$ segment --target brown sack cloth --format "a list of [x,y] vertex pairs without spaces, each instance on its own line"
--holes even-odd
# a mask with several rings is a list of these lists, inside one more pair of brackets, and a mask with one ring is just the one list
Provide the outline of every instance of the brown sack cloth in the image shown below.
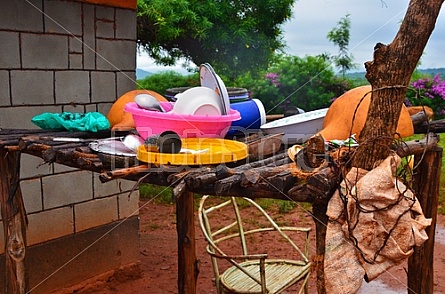
[[397,154],[393,153],[376,168],[368,172],[364,170],[355,168],[350,171],[342,183],[340,189],[333,196],[328,205],[327,214],[329,218],[326,237],[326,249],[324,265],[325,271],[325,284],[327,293],[356,293],[362,284],[363,278],[367,281],[373,280],[391,267],[399,264],[413,253],[413,247],[422,245],[428,238],[424,229],[431,224],[431,220],[424,217],[420,204],[412,192],[394,176],[397,168],[400,164],[401,160]]

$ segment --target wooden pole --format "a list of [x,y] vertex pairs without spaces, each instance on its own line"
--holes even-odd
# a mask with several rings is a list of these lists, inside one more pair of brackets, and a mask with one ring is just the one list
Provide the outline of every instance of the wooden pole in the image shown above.
[[178,294],[196,294],[196,284],[199,271],[198,266],[195,249],[195,237],[194,214],[194,193],[186,191],[180,195],[174,195],[176,202],[176,210],[178,245]]
[[20,152],[15,151],[13,152],[0,148],[0,183],[1,187],[0,200],[1,213],[3,221],[5,248],[5,293],[21,294],[26,293],[29,289],[25,266],[26,240],[26,232],[27,220],[20,187],[19,184],[20,160]]
[[[408,294],[433,294],[433,270],[434,252],[435,232],[437,217],[438,199],[440,183],[440,177],[442,162],[442,148],[438,147],[424,154],[426,155],[421,159],[420,164],[415,171],[414,188],[425,217],[433,219],[430,227],[426,228],[426,232],[429,238],[422,246],[415,248],[413,254],[408,261]],[[415,165],[419,162],[421,155],[415,156]]]
[[316,282],[317,292],[319,294],[324,294],[326,293],[324,277],[324,265],[325,245],[327,226],[328,218],[326,214],[327,208],[327,204],[313,204],[312,208],[314,221],[316,228],[316,255],[314,259],[315,267],[315,272],[317,276]]

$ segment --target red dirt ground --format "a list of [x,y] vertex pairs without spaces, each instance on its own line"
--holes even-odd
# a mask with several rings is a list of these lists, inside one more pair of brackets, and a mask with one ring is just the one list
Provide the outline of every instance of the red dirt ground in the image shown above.
[[[110,293],[129,294],[139,293],[160,294],[177,293],[177,251],[175,205],[156,204],[145,200],[140,200],[140,245],[141,274],[140,278],[116,277],[110,278],[104,282],[97,282],[72,292],[73,293],[85,293],[106,294]],[[382,275],[376,280],[368,284],[364,282],[359,294],[380,293],[378,294],[389,293],[393,294],[406,293],[406,275],[407,265],[403,264]],[[209,258],[205,251],[205,243],[198,226],[197,219],[195,216],[196,230],[196,249],[200,267],[200,272],[197,283],[197,294],[204,294],[217,293],[212,282],[213,276]],[[435,286],[434,293],[445,293],[445,284],[440,281],[445,281],[445,216],[438,216],[437,240],[435,248],[434,275]],[[300,207],[296,207],[290,213],[284,214],[284,218],[292,220],[298,220],[302,226],[313,226],[312,218]],[[317,293],[315,285],[315,273],[313,273],[310,282],[310,293]],[[314,229],[311,238],[311,252],[315,252]],[[284,293],[296,293],[288,291]]]

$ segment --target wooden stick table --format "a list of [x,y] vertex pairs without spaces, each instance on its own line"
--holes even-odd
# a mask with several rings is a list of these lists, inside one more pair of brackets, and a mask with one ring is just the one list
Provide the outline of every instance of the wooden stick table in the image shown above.
[[[1,210],[4,228],[6,263],[6,293],[26,293],[28,287],[24,263],[26,242],[26,216],[19,184],[20,154],[25,153],[39,157],[49,164],[53,162],[98,173],[101,181],[106,182],[113,179],[122,178],[139,182],[173,187],[173,195],[176,202],[178,245],[178,289],[181,294],[196,294],[196,283],[199,271],[197,264],[195,249],[194,214],[194,193],[227,196],[282,199],[291,201],[312,203],[314,219],[316,223],[316,257],[317,287],[318,293],[325,293],[323,272],[324,240],[327,222],[326,211],[327,203],[340,180],[337,166],[330,165],[304,180],[296,178],[291,172],[292,162],[281,142],[280,137],[263,137],[260,133],[248,138],[249,154],[248,159],[236,163],[204,166],[180,167],[167,165],[154,166],[121,156],[106,155],[94,152],[88,146],[88,141],[112,137],[110,132],[93,133],[79,132],[56,132],[37,130],[0,130]],[[442,152],[437,146],[438,138],[435,134],[430,134],[422,141],[411,141],[395,147],[396,152],[402,157],[413,154],[422,156],[423,160],[416,175],[418,185],[415,187],[426,216],[433,218],[433,224],[428,231],[430,240],[417,249],[409,264],[409,269],[416,269],[416,275],[409,275],[409,285],[413,290],[418,285],[418,293],[432,293],[432,255],[437,207],[437,200]],[[70,142],[56,141],[54,137],[69,137],[77,139]],[[421,276],[423,281],[412,281]],[[419,268],[428,275],[419,273]]]

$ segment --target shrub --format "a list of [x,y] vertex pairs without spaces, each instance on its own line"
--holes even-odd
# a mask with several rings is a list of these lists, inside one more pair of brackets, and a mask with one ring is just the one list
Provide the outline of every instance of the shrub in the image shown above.
[[428,106],[432,108],[435,115],[435,119],[440,119],[445,117],[445,80],[441,79],[440,75],[438,74],[433,77],[427,76],[420,78],[411,82],[411,87],[407,92],[407,99],[406,104],[416,106]]
[[352,87],[346,79],[336,77],[330,63],[321,55],[319,56],[307,56],[303,58],[295,56],[281,56],[265,71],[260,72],[259,76],[254,76],[248,73],[236,78],[235,85],[246,88],[250,91],[251,97],[260,99],[266,108],[267,113],[282,113],[284,108],[290,104],[308,111],[328,107],[333,99]]

